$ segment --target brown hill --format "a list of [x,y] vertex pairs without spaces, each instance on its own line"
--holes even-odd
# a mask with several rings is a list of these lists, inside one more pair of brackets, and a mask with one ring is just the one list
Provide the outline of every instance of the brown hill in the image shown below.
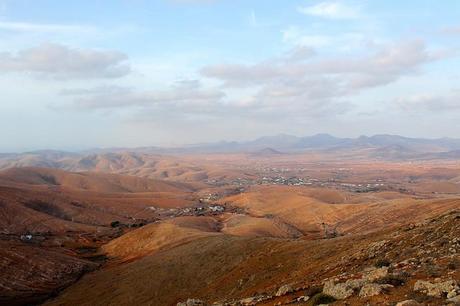
[[0,184],[5,185],[10,185],[13,183],[24,185],[35,185],[58,186],[61,188],[65,188],[106,193],[124,193],[147,192],[176,192],[193,191],[192,187],[182,183],[166,182],[158,180],[147,179],[131,176],[101,173],[89,172],[72,173],[57,169],[43,168],[12,168],[0,172]]
[[154,208],[191,206],[194,202],[191,186],[182,183],[168,182],[120,175],[97,173],[71,173],[54,169],[30,168],[16,168],[6,170],[0,173],[0,213],[3,217],[0,221],[0,231],[7,233],[23,233],[28,231],[45,232],[60,232],[71,230],[86,232],[92,232],[109,227],[112,221],[118,221],[126,223],[132,223],[133,219],[146,219],[157,218],[158,212]]
[[257,216],[275,216],[284,222],[294,227],[310,238],[319,238],[332,231],[336,234],[364,233],[387,227],[404,224],[408,222],[417,222],[429,217],[435,216],[446,211],[460,207],[460,201],[456,199],[413,199],[403,195],[398,196],[394,194],[382,193],[363,194],[339,193],[333,190],[299,187],[271,186],[257,186],[244,193],[224,198],[220,201],[246,210],[249,214]]
[[0,277],[0,304],[5,305],[34,305],[40,302],[52,292],[64,288],[73,283],[84,273],[96,268],[96,264],[89,261],[77,258],[51,248],[39,248],[33,245],[25,244],[19,241],[5,240],[0,240],[0,264],[2,277]]
[[265,237],[288,238],[297,238],[302,236],[302,233],[294,227],[276,218],[253,217],[246,215],[232,215],[225,219],[222,230],[221,231],[226,234],[238,236],[251,237]]
[[110,257],[112,257],[124,260],[129,260],[151,254],[164,250],[167,250],[200,238],[211,236],[216,233],[208,231],[202,231],[197,229],[178,226],[169,222],[163,223],[151,224],[140,229],[126,234],[110,242],[102,247],[102,251]]
[[[188,298],[199,298],[209,303],[234,301],[245,297],[260,296],[267,300],[257,305],[271,305],[290,302],[298,296],[320,291],[328,277],[339,280],[358,279],[371,283],[363,276],[371,272],[378,259],[387,259],[391,275],[379,276],[380,284],[393,284],[387,293],[369,297],[359,297],[357,292],[346,300],[350,305],[379,305],[394,304],[410,295],[428,305],[441,305],[442,298],[430,297],[413,291],[415,280],[422,279],[436,282],[435,277],[454,278],[460,276],[458,271],[449,272],[446,262],[452,254],[451,248],[458,248],[456,241],[460,235],[460,214],[456,212],[414,225],[362,235],[351,235],[337,238],[311,241],[268,238],[253,238],[222,235],[212,235],[154,253],[132,262],[110,267],[84,276],[79,282],[67,289],[57,298],[49,301],[46,305],[111,305],[128,303],[139,305],[173,305]],[[290,285],[292,289],[276,297],[275,292],[283,285]],[[420,252],[419,245],[431,246],[424,252]],[[431,271],[434,264],[437,268],[435,276]],[[459,257],[455,255],[450,259]]]

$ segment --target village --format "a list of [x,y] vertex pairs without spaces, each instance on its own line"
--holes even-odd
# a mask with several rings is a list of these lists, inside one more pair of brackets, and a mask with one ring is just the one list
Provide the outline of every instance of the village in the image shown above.
[[255,185],[273,185],[296,186],[305,186],[318,187],[331,188],[360,193],[381,191],[388,190],[394,190],[400,188],[389,184],[386,184],[380,180],[373,182],[351,183],[333,179],[321,179],[305,177],[274,175],[275,176],[263,176],[260,178],[250,179],[252,178],[241,178],[239,177],[231,180],[223,179],[210,179],[205,182],[211,185],[220,187],[227,186],[235,186],[241,189],[241,193],[247,187]]

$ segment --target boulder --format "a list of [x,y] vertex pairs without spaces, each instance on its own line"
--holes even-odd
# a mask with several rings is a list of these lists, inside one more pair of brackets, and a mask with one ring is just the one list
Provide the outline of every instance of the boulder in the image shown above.
[[262,301],[266,299],[266,297],[264,296],[256,296],[252,297],[246,298],[240,300],[239,303],[239,305],[249,306],[256,305],[257,303]]
[[388,276],[389,274],[389,268],[387,267],[382,267],[380,268],[376,268],[369,271],[365,274],[365,278],[370,282],[374,282],[378,280],[382,279]]
[[291,285],[284,285],[280,287],[277,291],[275,295],[275,296],[279,297],[280,296],[287,295],[285,294],[289,293],[293,291],[293,289]]
[[306,302],[311,298],[308,296],[300,296],[296,298],[296,302]]
[[366,280],[368,279],[350,279],[345,282],[345,283],[347,286],[354,290],[358,290],[364,285],[369,282]]
[[432,283],[428,281],[418,280],[414,286],[414,291],[418,291],[424,293],[429,296],[436,297],[440,298],[444,296],[449,296],[449,298],[453,298],[459,294],[460,289],[455,280],[451,280],[443,281],[444,282],[439,281],[439,282]]
[[447,293],[447,298],[450,299],[456,297],[458,294],[457,290],[459,289],[453,289],[453,290]]
[[187,301],[185,302],[181,302],[177,303],[177,306],[206,306],[206,304],[202,301],[198,299],[187,299]]
[[455,305],[460,305],[460,295],[455,296],[457,297],[449,298],[447,301],[454,304]]
[[331,296],[339,300],[345,299],[353,295],[354,291],[354,289],[345,283],[339,283],[337,284],[332,280],[331,280],[324,282],[323,293]]
[[360,297],[369,297],[377,295],[384,293],[385,290],[393,287],[392,285],[382,284],[384,285],[379,284],[369,283],[363,286],[360,291],[359,294]]
[[414,300],[406,300],[404,301],[399,302],[395,305],[398,306],[419,306],[423,305]]

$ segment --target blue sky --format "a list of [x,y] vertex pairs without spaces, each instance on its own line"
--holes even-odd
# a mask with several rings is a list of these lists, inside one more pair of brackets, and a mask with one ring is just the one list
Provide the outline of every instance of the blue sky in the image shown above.
[[325,132],[341,136],[353,136],[386,133],[423,137],[459,137],[460,125],[460,1],[260,1],[194,0],[54,1],[0,0],[0,131],[0,152],[51,148],[73,150],[95,147],[164,145],[168,146],[219,140],[240,140],[281,133],[308,135]]

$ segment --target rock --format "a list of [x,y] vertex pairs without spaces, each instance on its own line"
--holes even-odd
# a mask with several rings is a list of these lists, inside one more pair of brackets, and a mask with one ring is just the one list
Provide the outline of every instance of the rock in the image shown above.
[[206,304],[202,301],[198,299],[187,299],[187,301],[185,302],[181,302],[177,303],[177,306],[206,306]]
[[395,305],[398,306],[418,306],[423,305],[414,300],[406,300],[404,301],[399,302]]
[[359,289],[368,282],[366,279],[350,279],[345,282],[345,283],[347,286],[354,290],[358,290]]
[[264,296],[253,296],[255,297],[251,297],[243,299],[239,301],[239,305],[249,306],[256,305],[257,303],[262,301],[266,299],[266,297]]
[[457,285],[456,281],[452,280],[448,280],[443,282],[439,281],[434,283],[428,281],[418,280],[414,286],[414,291],[419,291],[424,293],[429,296],[441,298],[444,295],[449,295],[451,299],[456,296],[460,290],[459,286]]
[[384,240],[380,241],[369,244],[367,252],[369,258],[374,258],[380,252],[385,248],[388,242],[387,240]]
[[369,282],[373,282],[384,278],[388,276],[389,274],[389,268],[387,267],[383,267],[379,268],[376,268],[369,271],[365,276],[365,277]]
[[352,287],[351,287],[345,283],[339,283],[337,284],[332,280],[325,282],[323,289],[323,293],[331,296],[339,300],[345,299],[353,295],[354,291]]
[[284,285],[280,287],[277,291],[275,295],[275,296],[280,297],[278,296],[282,296],[293,291],[293,289],[291,285]]
[[371,283],[368,283],[363,286],[360,291],[359,294],[360,297],[369,297],[381,294],[387,289],[391,288],[394,286],[385,284],[383,285]]
[[298,298],[297,296],[296,302],[306,302],[311,298],[308,296],[299,296]]
[[258,302],[257,301],[254,297],[249,297],[251,298],[246,298],[239,301],[239,304],[242,305],[254,305]]
[[455,296],[457,297],[449,298],[447,301],[454,304],[455,305],[460,305],[460,295]]
[[456,290],[454,290],[450,291],[447,295],[447,298],[450,299],[456,297],[458,294]]

